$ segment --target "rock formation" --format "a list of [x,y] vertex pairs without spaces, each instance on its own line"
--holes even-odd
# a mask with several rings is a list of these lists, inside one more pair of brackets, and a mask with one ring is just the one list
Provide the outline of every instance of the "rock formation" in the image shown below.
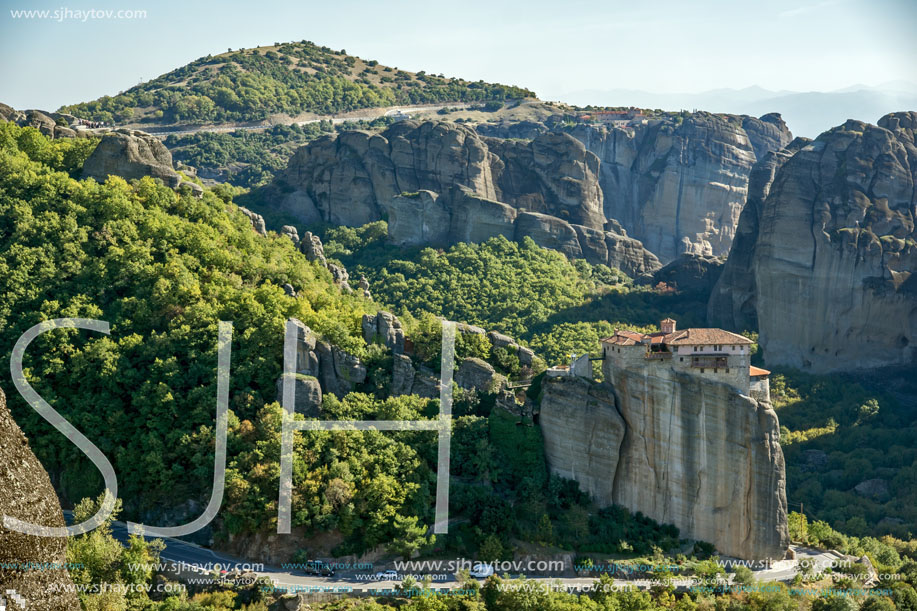
[[162,142],[145,132],[126,129],[120,129],[103,136],[100,142],[83,164],[82,178],[93,178],[102,183],[112,174],[129,180],[149,176],[160,179],[168,186],[175,188],[186,184],[196,195],[202,194],[202,188],[197,184],[182,180],[181,176],[173,169],[171,154]]
[[[296,393],[295,400],[295,411],[311,416],[317,415],[320,409],[323,393],[329,393],[342,397],[364,382],[367,374],[366,368],[358,358],[339,348],[319,339],[310,328],[301,322],[293,320],[297,326],[295,380]],[[283,376],[277,380],[277,400],[282,402],[282,388]]]
[[457,242],[480,242],[501,234],[512,241],[531,237],[536,243],[594,263],[604,263],[634,275],[650,273],[660,266],[657,259],[643,249],[640,242],[619,232],[606,231],[601,188],[598,181],[599,160],[576,139],[562,132],[545,132],[530,141],[487,138],[462,125],[439,122],[418,123],[405,120],[376,135],[358,131],[344,132],[336,137],[323,137],[296,151],[287,168],[268,190],[280,209],[305,223],[320,222],[355,226],[387,217],[390,239],[394,244],[447,246]]
[[745,199],[749,173],[758,156],[785,146],[792,137],[778,114],[765,115],[760,119],[696,112],[679,119],[652,119],[645,125],[610,129],[582,124],[569,131],[601,160],[599,179],[603,190],[605,216],[619,221],[631,236],[638,239],[665,264],[683,253],[718,256],[728,252]]
[[[757,319],[759,338],[767,363],[788,365],[816,372],[825,372],[913,364],[917,334],[917,238],[915,231],[917,168],[917,112],[902,112],[884,116],[876,126],[852,120],[772,160],[774,177],[758,214],[750,207],[748,239],[735,247],[709,307],[711,317],[736,324],[748,322],[752,309]],[[741,279],[748,269],[753,270],[754,286]],[[765,179],[769,168],[759,168]],[[760,196],[750,202],[759,206]]]
[[267,234],[266,224],[263,216],[252,211],[240,205],[239,210],[249,218],[251,222],[253,230],[261,236],[266,236]]
[[574,377],[545,378],[539,420],[545,440],[546,455],[551,472],[575,480],[602,505],[617,504],[679,528],[682,537],[712,542],[721,553],[746,559],[783,558],[789,542],[785,490],[785,469],[776,414],[769,405],[740,394],[729,385],[666,369],[652,375],[634,371],[615,371],[615,385],[598,384]]
[[[6,590],[13,590],[24,599],[27,609],[39,609],[51,611],[79,609],[80,605],[74,592],[65,590],[73,584],[66,569],[18,569],[11,566],[32,563],[43,566],[54,565],[63,566],[66,562],[66,539],[30,536],[6,530],[0,523],[0,597],[9,598]],[[65,523],[59,502],[48,475],[29,447],[28,442],[7,409],[5,396],[0,389],[0,515],[7,515],[23,521],[49,527],[63,527]],[[19,608],[12,600],[7,600],[7,609]]]
[[757,329],[756,297],[756,286],[753,266],[758,230],[764,204],[778,169],[798,151],[811,141],[806,138],[797,138],[784,149],[769,152],[756,163],[750,175],[747,200],[741,214],[729,255],[710,297],[708,308],[708,323],[714,326],[740,331]]
[[367,314],[363,316],[362,323],[363,337],[368,345],[377,341],[396,354],[403,354],[405,344],[405,336],[400,320],[390,312],[380,311],[375,316]]
[[716,257],[692,254],[683,254],[655,272],[652,277],[652,284],[663,282],[683,293],[701,295],[705,303],[721,273],[724,263],[724,259]]
[[[47,113],[37,110],[30,110],[20,111],[0,102],[0,121],[7,121],[15,123],[21,126],[28,126],[33,127],[49,138],[76,137],[82,134],[70,127],[67,118],[75,119],[73,116],[56,113]],[[61,125],[57,120],[61,118]]]

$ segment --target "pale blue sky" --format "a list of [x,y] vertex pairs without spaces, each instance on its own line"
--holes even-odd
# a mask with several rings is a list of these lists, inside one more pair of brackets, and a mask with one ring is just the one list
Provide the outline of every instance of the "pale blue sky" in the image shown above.
[[[828,91],[859,83],[874,85],[895,80],[917,81],[917,2],[910,0],[781,0],[758,2],[739,0],[526,1],[472,0],[441,2],[402,0],[375,2],[348,0],[294,1],[108,0],[3,0],[0,23],[0,101],[18,108],[55,109],[61,105],[113,94],[210,53],[283,41],[306,39],[399,68],[522,85],[534,90],[542,99],[558,99],[563,93],[591,89],[640,89],[658,92],[690,92],[757,85],[773,90]],[[147,19],[70,21],[12,19],[10,9],[139,9],[147,11]]]

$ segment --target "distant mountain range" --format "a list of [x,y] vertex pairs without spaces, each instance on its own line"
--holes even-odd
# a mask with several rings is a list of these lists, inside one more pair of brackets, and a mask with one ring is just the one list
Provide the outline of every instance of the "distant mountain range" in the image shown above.
[[917,83],[905,81],[894,81],[875,86],[856,84],[836,91],[818,92],[774,91],[755,86],[741,89],[717,89],[699,93],[655,93],[632,89],[583,90],[556,96],[563,101],[576,105],[629,106],[670,110],[693,109],[758,116],[771,112],[780,112],[794,135],[814,138],[820,133],[849,119],[856,119],[874,123],[882,116],[894,111],[917,109]]

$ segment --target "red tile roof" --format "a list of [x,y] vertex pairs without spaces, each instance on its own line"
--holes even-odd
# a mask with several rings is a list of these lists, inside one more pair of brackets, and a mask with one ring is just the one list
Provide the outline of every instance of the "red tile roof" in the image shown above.
[[755,377],[768,376],[771,372],[768,370],[760,368],[753,366],[749,366],[749,373],[750,377]]
[[616,345],[630,346],[642,343],[678,345],[748,345],[754,343],[744,336],[716,328],[690,328],[680,330],[667,334],[660,332],[647,334],[626,330],[617,330],[614,335],[600,341]]
[[666,337],[666,343],[676,345],[748,345],[753,343],[750,339],[738,334],[716,328],[691,328],[675,332]]

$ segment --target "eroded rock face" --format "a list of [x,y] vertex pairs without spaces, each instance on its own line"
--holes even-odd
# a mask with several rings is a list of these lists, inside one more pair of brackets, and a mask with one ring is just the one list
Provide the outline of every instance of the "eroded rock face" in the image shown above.
[[580,141],[562,132],[541,131],[530,141],[487,138],[459,124],[430,122],[400,122],[378,135],[355,131],[317,140],[299,150],[271,188],[278,207],[307,223],[319,221],[355,226],[387,217],[390,242],[405,246],[427,245],[447,246],[457,242],[480,242],[501,235],[511,240],[533,239],[540,246],[556,249],[570,256],[615,266],[629,273],[650,273],[659,266],[655,257],[644,250],[638,240],[606,231],[602,192],[598,181],[599,161]]
[[[773,182],[762,205],[753,251],[733,249],[736,270],[754,270],[754,306],[762,349],[768,363],[793,366],[817,373],[913,364],[917,339],[917,241],[915,230],[915,183],[917,179],[917,147],[915,143],[917,112],[902,112],[884,116],[877,126],[851,120],[801,147],[775,171]],[[737,283],[740,303],[710,302],[713,312],[743,311],[741,301],[749,292],[748,286]],[[729,291],[731,284],[724,284],[720,293]]]
[[709,296],[721,273],[724,262],[722,258],[688,254],[684,254],[664,266],[653,274],[653,283],[663,282],[683,293],[703,295],[704,301]]
[[[314,377],[298,373],[292,374],[294,381],[294,390],[295,394],[294,411],[310,418],[319,417],[322,403],[322,390],[318,379]],[[282,404],[283,402],[283,392],[284,378],[282,375],[277,382],[277,401]]]
[[404,353],[405,335],[400,320],[390,312],[380,311],[375,315],[363,315],[362,326],[364,340],[368,344],[378,341],[396,354]]
[[240,205],[239,210],[248,217],[251,222],[253,230],[261,236],[266,236],[267,234],[266,225],[263,216],[256,213]]
[[748,198],[741,214],[729,255],[722,269],[722,273],[712,291],[708,305],[708,323],[712,326],[724,328],[738,332],[757,329],[756,290],[754,267],[755,252],[759,226],[764,205],[777,171],[799,150],[811,142],[808,138],[797,138],[784,149],[769,152],[756,163],[749,177]]
[[542,387],[544,392],[539,420],[544,435],[546,460],[551,471],[561,476],[579,482],[581,489],[593,496],[601,506],[614,503],[613,490],[625,425],[615,406],[615,397],[610,386],[593,384],[579,377],[545,378]]
[[679,124],[669,121],[654,121],[625,130],[590,126],[577,126],[570,132],[601,160],[600,180],[604,196],[604,215],[619,220],[630,236],[638,239],[665,264],[683,253],[713,256],[725,255],[729,250],[742,208],[745,202],[749,175],[758,155],[783,147],[791,140],[790,133],[778,115],[766,115],[760,119],[697,112],[689,115]]
[[776,414],[769,406],[742,395],[730,386],[671,370],[661,370],[660,376],[616,370],[614,388],[571,377],[546,379],[540,419],[549,466],[553,472],[576,480],[603,505],[617,504],[678,527],[682,537],[712,542],[722,554],[750,559],[783,558],[789,542],[785,490],[785,469]]
[[[50,527],[63,527],[65,523],[59,502],[48,475],[29,447],[28,442],[7,409],[5,396],[0,389],[0,515],[7,515],[27,522]],[[15,564],[25,563],[66,565],[66,539],[31,536],[9,531],[0,523],[0,594],[9,599],[5,590],[14,590],[25,599],[27,609],[39,609],[53,611],[70,611],[81,607],[74,592],[64,590],[73,586],[66,569],[42,570],[21,570],[5,567]],[[15,610],[18,606],[8,599],[6,608]]]
[[495,376],[495,370],[493,366],[483,360],[472,357],[462,359],[455,377],[455,382],[459,387],[467,389],[475,389],[485,392],[490,390]]
[[103,183],[111,174],[128,179],[137,179],[147,176],[161,179],[166,185],[175,188],[182,182],[180,175],[173,169],[171,154],[162,142],[150,135],[140,131],[121,129],[104,136],[93,152],[84,163],[82,177],[95,179]]

